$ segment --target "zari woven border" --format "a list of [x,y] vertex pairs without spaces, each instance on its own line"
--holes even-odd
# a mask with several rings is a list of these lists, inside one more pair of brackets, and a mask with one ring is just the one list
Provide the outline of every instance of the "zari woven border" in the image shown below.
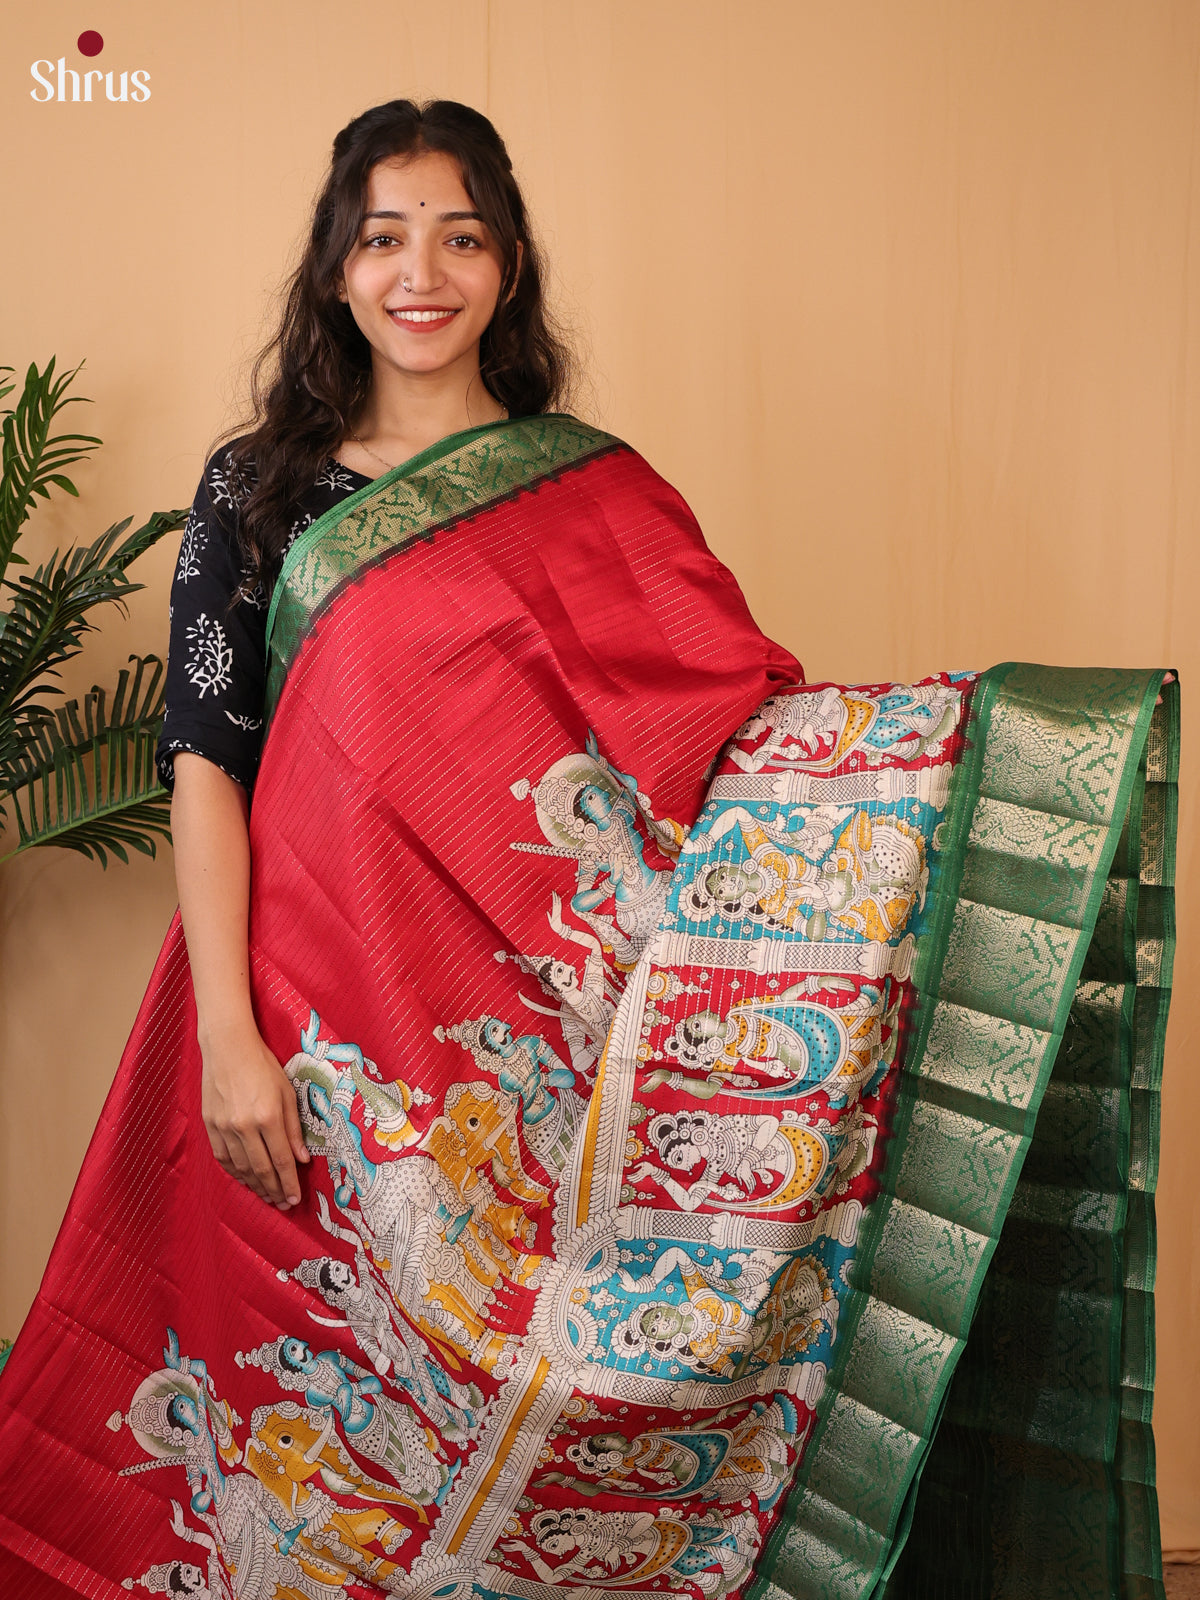
[[298,536],[286,554],[274,592],[266,629],[269,652],[266,716],[271,717],[291,661],[317,618],[345,584],[362,576],[371,565],[474,516],[556,474],[627,446],[618,439],[566,415],[556,413],[504,420],[453,434],[337,502]]
[[[1006,664],[983,675],[972,701],[967,753],[954,778],[931,886],[933,904],[917,956],[918,1017],[904,1064],[881,1192],[866,1216],[844,1321],[813,1435],[788,1506],[759,1563],[752,1600],[853,1600],[872,1595],[1056,1595],[1139,1600],[1162,1595],[1149,1415],[1152,1384],[1153,1191],[1157,1148],[1157,1099],[1171,966],[1178,688],[1170,686],[1155,717],[1162,672],[1076,670]],[[1049,1308],[1037,1405],[1009,1406],[1001,1378],[1013,1346],[989,1316],[978,1363],[963,1363],[966,1394],[950,1387],[1002,1239],[1040,1212],[1052,1228],[1085,1230],[1110,1273],[1092,1268],[1100,1292],[1056,1286],[1053,1274],[1081,1276],[1070,1251],[1024,1262],[1025,1283]],[[918,1488],[936,1435],[961,1446],[960,1410],[974,1426],[974,1475],[966,1511],[945,1499],[926,1516]],[[1102,1506],[1086,1508],[1087,1473],[1055,1495],[1029,1494],[1032,1459],[1057,1450],[1096,1468]],[[1098,1104],[1114,1128],[1106,1191],[1095,1173],[1048,1172],[1038,1130],[1051,1160],[1065,1148],[1078,1167],[1099,1156],[1090,1140]],[[1098,1009],[1108,1018],[1090,1049],[1059,1046]],[[1021,1278],[999,1305],[1021,1334]],[[1064,1583],[1044,1587],[1057,1536]],[[1087,1061],[1104,1061],[1109,1081],[1088,1082]],[[1061,1052],[1065,1095],[1047,1089]],[[953,1562],[955,1527],[964,1559]],[[1029,1181],[1018,1187],[1032,1146]]]

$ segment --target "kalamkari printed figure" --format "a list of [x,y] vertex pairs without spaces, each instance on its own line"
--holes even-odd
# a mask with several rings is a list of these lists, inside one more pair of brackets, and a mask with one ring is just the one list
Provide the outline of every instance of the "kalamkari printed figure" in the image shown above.
[[520,1001],[532,1011],[557,1019],[570,1055],[572,1068],[589,1084],[615,1014],[619,990],[610,973],[601,942],[594,934],[573,927],[563,919],[561,897],[553,892],[551,910],[547,915],[550,925],[560,937],[582,947],[587,952],[581,976],[571,962],[552,956],[507,955],[503,950],[495,952],[497,961],[510,959],[539,980],[545,992],[559,1003],[551,1008],[522,994]]
[[616,1588],[647,1584],[659,1576],[693,1582],[706,1595],[719,1596],[742,1581],[757,1553],[759,1534],[757,1521],[745,1512],[726,1518],[716,1511],[686,1522],[666,1512],[601,1512],[585,1508],[541,1512],[530,1520],[533,1544],[522,1538],[501,1541],[502,1552],[523,1555],[541,1582],[558,1586],[573,1578],[575,1587]]
[[290,1274],[282,1270],[276,1275],[285,1281],[290,1277],[319,1293],[328,1306],[343,1313],[340,1319],[327,1318],[309,1310],[311,1320],[330,1327],[349,1328],[376,1373],[407,1391],[431,1423],[451,1441],[468,1439],[481,1421],[483,1397],[476,1385],[458,1383],[432,1358],[429,1347],[397,1308],[366,1251],[360,1236],[353,1229],[340,1227],[332,1218],[326,1196],[317,1194],[319,1218],[328,1233],[350,1245],[355,1254],[355,1266],[332,1256],[305,1260]]
[[528,1034],[514,1038],[510,1024],[499,1018],[487,1015],[437,1030],[442,1039],[450,1039],[468,1051],[481,1069],[495,1074],[503,1091],[518,1098],[521,1108],[521,1125],[525,1142],[549,1176],[554,1177],[566,1166],[572,1151],[576,1133],[586,1113],[587,1102],[575,1087],[575,1073],[541,1036]]
[[[362,1472],[331,1433],[327,1420],[291,1402],[255,1409],[246,1446],[240,1446],[233,1431],[241,1420],[227,1403],[217,1399],[204,1360],[182,1355],[175,1331],[168,1328],[164,1368],[149,1375],[138,1387],[126,1413],[115,1412],[107,1424],[115,1432],[126,1424],[148,1460],[124,1469],[124,1476],[162,1468],[182,1468],[190,1492],[189,1509],[205,1527],[203,1534],[184,1528],[181,1515],[174,1531],[214,1551],[227,1577],[221,1600],[335,1600],[352,1574],[385,1583],[398,1568],[384,1555],[371,1554],[370,1545],[393,1550],[409,1533],[384,1507],[407,1503],[403,1494]],[[344,1509],[330,1492],[371,1505],[369,1510]]]
[[681,907],[686,918],[704,922],[714,917],[803,933],[808,940],[822,941],[831,925],[866,940],[885,943],[902,933],[914,906],[923,906],[928,877],[922,832],[894,816],[873,819],[865,809],[853,811],[819,861],[806,852],[802,835],[770,828],[739,805],[723,811],[705,835],[691,841],[692,847],[709,846],[738,825],[745,856],[711,865],[681,894]]
[[762,1511],[772,1506],[787,1479],[790,1460],[803,1443],[799,1410],[786,1394],[756,1401],[737,1419],[721,1414],[702,1428],[662,1428],[641,1432],[631,1439],[619,1430],[587,1434],[566,1449],[566,1457],[575,1469],[588,1475],[582,1478],[552,1471],[535,1481],[535,1488],[556,1483],[589,1497],[604,1494],[636,1494],[661,1500],[698,1496],[730,1505],[754,1495]]
[[178,1538],[201,1547],[207,1552],[203,1569],[194,1562],[177,1559],[154,1564],[137,1579],[125,1578],[121,1586],[128,1590],[137,1584],[150,1593],[165,1595],[174,1600],[226,1600],[234,1594],[229,1576],[222,1565],[216,1539],[209,1532],[193,1529],[186,1523],[181,1505],[172,1499],[171,1529]]
[[[818,1089],[841,1081],[852,1050],[844,1012],[813,1001],[806,982],[772,995],[736,1002],[723,1017],[706,1009],[681,1018],[662,1048],[688,1071],[707,1070],[705,1081],[676,1082],[670,1069],[658,1068],[645,1081],[646,1094],[667,1082],[699,1098],[711,1098],[719,1092],[759,1092],[790,1096],[802,1090]],[[834,978],[829,985],[853,991],[853,984]]]
[[766,1249],[735,1253],[730,1262],[701,1261],[682,1246],[672,1246],[657,1256],[650,1272],[636,1277],[622,1267],[617,1274],[622,1288],[632,1296],[651,1296],[677,1272],[687,1298],[680,1302],[664,1296],[642,1299],[612,1332],[612,1352],[635,1361],[640,1355],[690,1368],[699,1375],[737,1378],[751,1363],[770,1329],[758,1326],[757,1310],[786,1259]]
[[488,1329],[484,1312],[502,1277],[520,1283],[539,1266],[541,1258],[528,1254],[536,1231],[531,1214],[546,1203],[549,1191],[524,1173],[517,1137],[518,1099],[482,1082],[454,1084],[444,1098],[443,1113],[401,1151],[378,1161],[367,1154],[355,1110],[368,1122],[369,1109],[359,1089],[360,1072],[336,1070],[330,1052],[321,1058],[302,1048],[284,1067],[294,1086],[307,1144],[327,1160],[335,1204],[371,1253],[399,1310],[437,1347],[449,1348],[491,1370],[507,1349],[505,1336]]
[[332,1349],[314,1352],[302,1338],[284,1335],[247,1352],[236,1352],[237,1366],[252,1365],[272,1374],[282,1388],[302,1393],[306,1408],[325,1413],[350,1450],[387,1472],[414,1505],[440,1503],[450,1484],[451,1472],[438,1455],[436,1437],[409,1406],[384,1394],[382,1380]]
[[746,1114],[720,1116],[701,1111],[660,1114],[649,1122],[647,1134],[662,1164],[692,1179],[687,1185],[651,1162],[641,1162],[626,1173],[627,1183],[650,1182],[665,1190],[683,1211],[694,1211],[704,1203],[753,1211],[794,1206],[818,1195],[831,1169],[830,1138],[789,1109],[781,1117]]
[[[573,753],[555,762],[535,785],[524,778],[510,787],[517,800],[532,796],[546,845],[515,843],[514,849],[565,855],[577,861],[576,887],[569,904],[576,915],[591,928],[622,969],[629,970],[659,925],[671,875],[686,830],[669,819],[656,819],[634,776],[619,771],[601,755],[594,734],[588,733],[585,753]],[[611,899],[613,913],[602,915],[600,908]]]
[[[658,1067],[648,1075],[642,1091],[648,1095],[661,1085],[705,1101],[724,1093],[759,1099],[788,1099],[798,1092],[823,1091],[831,1108],[844,1105],[861,1091],[871,1093],[895,1055],[884,1046],[883,1024],[889,1024],[889,1044],[894,1037],[899,986],[829,977],[734,1003],[724,1016],[706,1009],[681,1018],[661,1047],[685,1072]],[[849,993],[851,1000],[835,1007],[811,999],[819,987],[829,993]]]
[[[765,768],[798,765],[812,772],[829,771],[858,750],[873,764],[889,753],[909,763],[923,756],[937,756],[957,724],[962,692],[937,682],[895,687],[890,693],[870,698],[833,686],[772,695],[737,732],[727,757],[745,773],[758,773]],[[768,737],[751,752],[738,747],[764,735]]]

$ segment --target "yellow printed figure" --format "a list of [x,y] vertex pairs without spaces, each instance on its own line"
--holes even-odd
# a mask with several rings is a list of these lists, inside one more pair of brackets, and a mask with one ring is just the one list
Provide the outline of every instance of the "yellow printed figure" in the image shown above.
[[709,850],[737,825],[745,851],[743,859],[716,862],[681,896],[684,913],[691,920],[728,919],[732,924],[745,920],[801,932],[811,940],[824,940],[831,924],[875,942],[887,942],[902,931],[915,904],[923,904],[928,875],[922,834],[892,815],[877,821],[864,809],[821,807],[798,811],[804,825],[790,832],[774,831],[740,805],[722,812],[710,829],[689,843],[691,854]]
[[658,1289],[677,1271],[687,1297],[683,1303],[660,1297],[641,1304],[612,1332],[613,1353],[633,1357],[648,1355],[708,1375],[730,1378],[742,1375],[770,1332],[757,1324],[756,1309],[770,1288],[772,1277],[786,1261],[773,1252],[759,1249],[735,1253],[728,1262],[696,1260],[682,1246],[673,1246],[657,1255],[650,1273],[636,1278],[623,1268],[617,1274],[623,1289],[635,1294]]

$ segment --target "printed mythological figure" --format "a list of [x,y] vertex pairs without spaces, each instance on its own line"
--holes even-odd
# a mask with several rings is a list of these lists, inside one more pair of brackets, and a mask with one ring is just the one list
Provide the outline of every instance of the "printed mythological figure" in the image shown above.
[[705,1285],[697,1287],[694,1298],[680,1304],[664,1301],[644,1305],[614,1337],[614,1346],[620,1354],[635,1355],[643,1351],[663,1359],[670,1357],[681,1358],[696,1371],[727,1377],[738,1376],[757,1349],[758,1337],[753,1319],[737,1302],[727,1301]]
[[603,1493],[651,1495],[660,1500],[697,1496],[729,1505],[754,1494],[763,1510],[773,1503],[787,1479],[790,1454],[798,1454],[801,1439],[799,1411],[787,1395],[755,1402],[738,1423],[714,1422],[702,1428],[646,1431],[631,1439],[619,1432],[602,1432],[586,1436],[566,1449],[567,1458],[580,1470],[590,1475],[590,1480],[552,1471],[537,1481],[537,1486],[559,1484],[590,1497]]
[[[445,1235],[447,1243],[461,1243],[471,1275],[490,1290],[502,1274],[522,1285],[539,1269],[543,1258],[527,1253],[536,1233],[532,1214],[545,1206],[549,1192],[527,1175],[522,1164],[516,1129],[517,1099],[482,1082],[456,1083],[446,1092],[443,1115],[432,1123],[421,1141],[445,1179],[454,1185],[466,1208]],[[511,1204],[500,1200],[501,1193],[507,1195]]]
[[867,1114],[860,1102],[837,1127],[838,1143],[834,1161],[835,1172],[831,1176],[831,1192],[839,1194],[845,1191],[852,1180],[866,1170],[871,1160],[878,1129],[875,1119]]
[[[661,1575],[692,1582],[707,1595],[717,1596],[737,1585],[757,1553],[758,1527],[754,1517],[742,1512],[726,1520],[715,1511],[696,1521],[684,1522],[664,1512],[600,1512],[585,1508],[548,1511],[533,1516],[530,1527],[535,1546],[522,1538],[501,1542],[502,1551],[522,1554],[542,1582],[561,1586],[568,1577],[575,1578],[579,1587],[610,1588],[646,1583]],[[545,1556],[556,1558],[552,1565]]]
[[122,1587],[132,1589],[135,1583],[153,1594],[161,1594],[186,1600],[220,1600],[231,1591],[220,1580],[219,1558],[215,1554],[215,1541],[212,1541],[217,1569],[207,1574],[194,1564],[177,1560],[153,1565],[139,1579],[123,1579]]
[[[735,734],[735,742],[728,752],[729,759],[743,771],[755,773],[770,765],[801,763],[813,770],[826,770],[838,764],[854,747],[875,721],[875,707],[870,701],[857,699],[830,687],[771,696]],[[750,741],[768,735],[753,752],[738,749],[738,744]]]
[[227,1402],[218,1401],[204,1360],[182,1356],[176,1331],[168,1327],[164,1356],[165,1368],[144,1380],[134,1395],[128,1413],[115,1412],[106,1423],[114,1432],[126,1423],[144,1450],[159,1462],[183,1465],[191,1492],[191,1510],[209,1513],[227,1486],[227,1470],[241,1460],[233,1429],[237,1417]]
[[766,733],[768,738],[751,753],[733,746],[728,753],[731,761],[745,772],[757,772],[770,765],[802,765],[811,771],[828,771],[859,749],[871,762],[891,753],[907,761],[940,754],[942,743],[956,727],[961,696],[959,690],[936,683],[897,687],[889,694],[864,699],[834,686],[771,696],[734,737],[746,743]]
[[959,689],[936,682],[896,687],[877,699],[878,713],[864,740],[869,760],[872,755],[892,754],[908,762],[940,754],[945,740],[957,726],[962,694]]
[[625,1289],[640,1293],[661,1285],[677,1269],[688,1297],[684,1303],[663,1299],[641,1304],[613,1333],[613,1351],[634,1356],[643,1354],[690,1364],[694,1370],[739,1378],[752,1363],[757,1369],[798,1357],[827,1333],[832,1340],[837,1326],[839,1304],[826,1270],[815,1255],[787,1257],[760,1250],[734,1256],[736,1276],[730,1274],[730,1263],[698,1261],[677,1245],[660,1254],[650,1274],[635,1279],[622,1268],[619,1276]]
[[[560,895],[554,892],[548,920],[555,933],[587,950],[582,978],[570,962],[550,956],[511,956],[523,969],[536,976],[547,992],[560,1002],[555,1008],[541,1005],[522,994],[519,999],[531,1010],[558,1020],[576,1072],[589,1080],[610,1028],[619,995],[604,958],[604,948],[594,934],[574,928],[563,919]],[[509,959],[502,950],[495,953],[498,961]]]
[[370,1128],[377,1142],[392,1150],[402,1149],[416,1142],[420,1135],[409,1119],[411,1107],[430,1103],[430,1096],[420,1089],[413,1089],[400,1080],[383,1081],[374,1062],[366,1060],[360,1047],[353,1042],[337,1043],[319,1038],[320,1019],[315,1010],[310,1010],[308,1027],[301,1032],[301,1050],[290,1063],[327,1061],[347,1070],[335,1073],[335,1086],[342,1086],[348,1077],[351,1097],[356,1093],[362,1103],[364,1123]]
[[825,1267],[814,1255],[795,1257],[776,1278],[758,1313],[761,1341],[759,1356],[765,1365],[797,1359],[827,1333],[832,1341],[837,1329],[839,1303]]
[[[619,771],[600,754],[594,735],[589,732],[584,753],[568,755],[551,766],[536,786],[523,779],[511,787],[518,800],[533,795],[538,820],[549,846],[515,845],[515,849],[548,850],[573,857],[578,861],[576,888],[570,904],[622,966],[630,967],[658,926],[673,865],[686,831],[669,819],[655,819],[633,776]],[[601,916],[598,909],[611,898],[615,906],[612,916]]]
[[349,1445],[360,1455],[388,1472],[402,1489],[407,1500],[414,1507],[440,1501],[448,1489],[452,1473],[438,1456],[436,1435],[421,1424],[408,1406],[385,1395],[380,1377],[357,1366],[339,1352],[330,1349],[314,1353],[305,1341],[284,1335],[249,1352],[238,1352],[234,1358],[239,1366],[252,1365],[271,1373],[282,1388],[302,1392],[306,1407],[328,1414],[331,1424],[339,1422]]
[[183,1468],[191,1496],[190,1509],[206,1527],[208,1536],[181,1534],[212,1545],[230,1579],[233,1600],[315,1600],[340,1588],[339,1573],[301,1548],[293,1558],[288,1552],[301,1523],[293,1507],[268,1490],[247,1454],[247,1471],[240,1466],[244,1456],[231,1431],[238,1418],[226,1402],[215,1401],[204,1361],[181,1355],[174,1330],[168,1329],[164,1368],[145,1379],[134,1394],[127,1413],[115,1412],[107,1425],[116,1432],[125,1423],[150,1461],[123,1469],[123,1476],[171,1466]]
[[794,1206],[818,1192],[830,1168],[830,1142],[822,1133],[800,1121],[797,1112],[787,1111],[782,1118],[745,1114],[719,1116],[706,1112],[682,1112],[658,1115],[649,1124],[648,1135],[665,1167],[696,1176],[686,1186],[653,1163],[641,1162],[625,1174],[628,1184],[651,1181],[666,1191],[684,1211],[694,1211],[704,1202],[747,1210]]
[[496,1074],[501,1088],[519,1099],[524,1139],[548,1175],[560,1173],[570,1157],[577,1129],[585,1116],[587,1101],[574,1089],[575,1074],[539,1035],[523,1035],[514,1039],[510,1025],[497,1017],[485,1016],[437,1031],[469,1051],[480,1069]]
[[328,1306],[343,1313],[341,1319],[325,1318],[310,1310],[311,1319],[331,1327],[349,1327],[364,1355],[379,1375],[404,1388],[438,1430],[451,1440],[465,1439],[477,1424],[484,1399],[475,1384],[461,1384],[452,1379],[431,1356],[428,1347],[383,1286],[357,1232],[340,1226],[332,1219],[325,1195],[317,1194],[317,1205],[323,1228],[355,1249],[355,1266],[330,1256],[303,1261],[291,1274],[281,1270],[277,1276],[286,1281],[290,1276],[320,1294]]
[[[662,1048],[688,1071],[707,1070],[707,1079],[698,1081],[660,1067],[646,1079],[645,1093],[667,1083],[705,1100],[721,1092],[749,1093],[774,1097],[790,1096],[800,1089],[815,1089],[840,1080],[850,1051],[844,1015],[812,1000],[807,981],[768,997],[748,999],[734,1004],[724,1017],[705,1009],[680,1020]],[[854,989],[847,979],[829,978],[829,988]],[[762,1076],[774,1081],[761,1086]]]
[[[308,1575],[339,1586],[345,1578],[359,1578],[386,1586],[398,1567],[388,1558],[409,1535],[410,1530],[396,1521],[387,1507],[413,1506],[404,1493],[368,1475],[353,1461],[333,1432],[332,1416],[286,1400],[255,1408],[245,1455],[248,1468],[275,1499],[280,1552],[295,1559]],[[344,1509],[334,1495],[366,1503],[370,1509]],[[371,1545],[378,1544],[386,1554],[371,1554]],[[414,1507],[419,1519],[426,1520],[423,1509]],[[268,1588],[262,1600],[274,1594]]]
[[543,1203],[547,1192],[528,1180],[520,1168],[515,1135],[515,1100],[484,1084],[455,1085],[446,1096],[445,1111],[421,1136],[422,1146],[377,1163],[366,1155],[353,1112],[359,1091],[349,1074],[336,1074],[326,1061],[303,1054],[287,1062],[308,1144],[325,1156],[334,1186],[334,1199],[371,1253],[401,1311],[436,1343],[448,1344],[490,1370],[506,1346],[503,1336],[489,1332],[481,1313],[502,1274],[521,1281],[534,1264],[511,1246],[514,1239],[528,1245],[534,1232],[524,1204],[503,1204],[485,1170],[515,1186],[528,1206]]
[[197,1544],[208,1550],[204,1570],[194,1563],[177,1560],[154,1564],[137,1579],[125,1578],[121,1586],[131,1590],[136,1583],[149,1592],[187,1600],[225,1600],[234,1593],[229,1578],[222,1565],[216,1539],[211,1534],[193,1529],[186,1524],[181,1505],[172,1499],[171,1527],[176,1536],[188,1542]]
[[769,1251],[735,1252],[728,1261],[699,1261],[678,1245],[659,1253],[649,1274],[635,1277],[622,1267],[617,1275],[625,1291],[640,1294],[657,1289],[676,1271],[688,1298],[682,1302],[661,1298],[641,1304],[612,1333],[613,1352],[630,1356],[644,1354],[689,1365],[695,1370],[727,1377],[738,1377],[754,1357],[770,1331],[756,1322],[756,1312],[784,1259]]
[[[689,1072],[658,1068],[646,1078],[644,1093],[665,1085],[699,1099],[710,1099],[723,1092],[760,1100],[789,1098],[799,1090],[823,1090],[831,1107],[844,1104],[860,1086],[881,1076],[894,1056],[881,1057],[881,1029],[886,991],[868,982],[856,986],[847,979],[833,978],[807,981],[768,997],[751,998],[734,1004],[724,1017],[706,1009],[681,1019],[663,1044],[663,1050]],[[815,986],[852,993],[853,1000],[835,1010],[808,999]],[[707,1069],[703,1080],[689,1074]]]
[[328,1164],[337,1203],[345,1211],[355,1197],[362,1226],[377,1261],[384,1256],[406,1263],[407,1275],[387,1271],[389,1286],[412,1315],[424,1310],[422,1294],[413,1287],[426,1281],[425,1268],[440,1245],[440,1224],[462,1198],[449,1192],[450,1185],[440,1183],[436,1164],[415,1155],[378,1165],[363,1153],[361,1134],[344,1103],[338,1103],[325,1075],[314,1068],[296,1068],[291,1061],[287,1069],[297,1089],[301,1119],[309,1145],[323,1154]]
[[770,830],[744,808],[735,806],[721,813],[706,834],[691,841],[695,849],[715,843],[737,823],[748,859],[723,861],[703,870],[681,898],[685,915],[696,921],[722,917],[736,923],[744,918],[791,930],[799,927],[809,939],[824,940],[830,923],[873,941],[886,942],[902,931],[915,904],[923,904],[928,875],[923,835],[899,819],[873,820],[867,810],[854,811],[819,863],[803,852],[796,835]]

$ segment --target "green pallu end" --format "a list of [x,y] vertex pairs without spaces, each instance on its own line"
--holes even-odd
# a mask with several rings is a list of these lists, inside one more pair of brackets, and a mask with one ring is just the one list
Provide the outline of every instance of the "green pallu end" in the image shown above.
[[937,849],[915,973],[918,1000],[878,1194],[865,1215],[844,1318],[812,1437],[786,1511],[760,1559],[750,1600],[1160,1600],[1163,1595],[1151,1417],[1154,1359],[1155,1192],[1162,1060],[1172,967],[1179,710],[1178,684],[1161,687],[1162,672],[1063,669],[1007,663],[979,679]]

